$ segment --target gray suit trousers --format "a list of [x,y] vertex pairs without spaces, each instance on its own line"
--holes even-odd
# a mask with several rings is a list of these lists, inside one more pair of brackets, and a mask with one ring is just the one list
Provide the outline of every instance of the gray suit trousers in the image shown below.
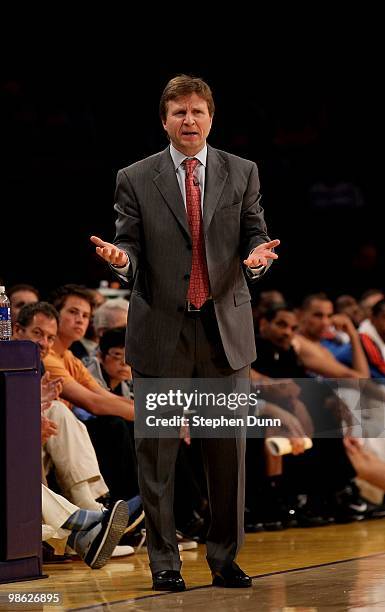
[[[245,481],[245,437],[226,437],[201,439],[203,459],[207,481],[211,519],[207,540],[207,560],[211,570],[217,571],[233,562],[243,542],[244,497]],[[159,438],[136,438],[136,445],[139,474],[139,485],[146,517],[147,544],[152,573],[164,570],[180,570],[181,564],[176,537],[175,524],[173,512],[175,463],[181,441],[177,438]],[[164,378],[211,378],[234,377],[249,378],[249,366],[236,371],[229,366],[221,341],[212,301],[208,300],[200,314],[185,313],[181,332],[174,357],[165,370]],[[140,372],[134,371],[134,382],[145,378]],[[145,410],[145,406],[138,405],[135,395],[135,411]]]

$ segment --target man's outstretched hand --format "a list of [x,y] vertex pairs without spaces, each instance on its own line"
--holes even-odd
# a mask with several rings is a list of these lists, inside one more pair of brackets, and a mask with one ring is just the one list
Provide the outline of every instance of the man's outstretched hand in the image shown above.
[[260,266],[268,266],[268,259],[277,259],[278,255],[271,250],[280,244],[280,239],[274,239],[274,240],[258,245],[243,262],[247,267],[254,268]]
[[126,253],[111,243],[103,241],[102,239],[96,236],[91,236],[90,239],[92,243],[96,245],[96,253],[106,261],[111,264],[119,267],[123,267],[128,264],[128,257]]
[[[96,236],[91,236],[90,241],[96,245],[96,253],[106,261],[111,264],[116,266],[123,267],[128,264],[128,257],[126,253],[111,243],[107,242]],[[247,259],[244,260],[244,264],[252,268],[257,267],[261,265],[266,266],[268,263],[268,259],[277,259],[278,255],[271,250],[280,244],[280,240],[276,239],[269,242],[258,245],[252,252]]]

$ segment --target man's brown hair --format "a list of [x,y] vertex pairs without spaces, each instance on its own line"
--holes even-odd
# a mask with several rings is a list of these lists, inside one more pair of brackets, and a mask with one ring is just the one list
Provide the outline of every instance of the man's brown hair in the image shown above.
[[87,288],[85,286],[73,284],[67,284],[55,290],[52,295],[50,300],[58,312],[63,308],[69,296],[74,296],[83,299],[89,303],[92,311],[95,306],[95,302],[91,291]]
[[59,324],[59,316],[57,311],[53,305],[47,302],[39,301],[41,302],[32,303],[24,305],[21,309],[19,313],[17,318],[17,322],[21,327],[26,328],[32,323],[33,319],[36,315],[41,314],[50,319],[56,320],[56,323]]
[[208,84],[203,79],[189,75],[181,74],[171,79],[167,84],[161,96],[159,110],[162,121],[165,121],[167,116],[167,104],[169,100],[173,100],[181,96],[186,96],[195,93],[206,101],[210,117],[214,115],[215,107],[212,92]]

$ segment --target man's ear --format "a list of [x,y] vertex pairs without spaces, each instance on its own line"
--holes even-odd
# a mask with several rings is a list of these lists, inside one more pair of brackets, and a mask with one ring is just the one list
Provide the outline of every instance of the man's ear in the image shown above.
[[267,322],[266,318],[265,318],[262,316],[259,321],[259,332],[262,333],[263,333],[266,327],[268,322]]
[[20,333],[22,332],[22,328],[18,322],[15,322],[13,325],[13,336],[19,337]]

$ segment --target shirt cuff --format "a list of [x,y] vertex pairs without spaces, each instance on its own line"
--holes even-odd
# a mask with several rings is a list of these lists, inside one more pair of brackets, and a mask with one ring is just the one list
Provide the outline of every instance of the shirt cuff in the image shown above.
[[264,271],[266,267],[267,266],[261,265],[255,268],[248,267],[247,266],[246,271],[250,278],[255,278],[261,275]]
[[126,276],[130,266],[130,262],[128,259],[128,263],[123,267],[119,267],[112,264],[111,265],[111,266],[117,274],[124,276]]

